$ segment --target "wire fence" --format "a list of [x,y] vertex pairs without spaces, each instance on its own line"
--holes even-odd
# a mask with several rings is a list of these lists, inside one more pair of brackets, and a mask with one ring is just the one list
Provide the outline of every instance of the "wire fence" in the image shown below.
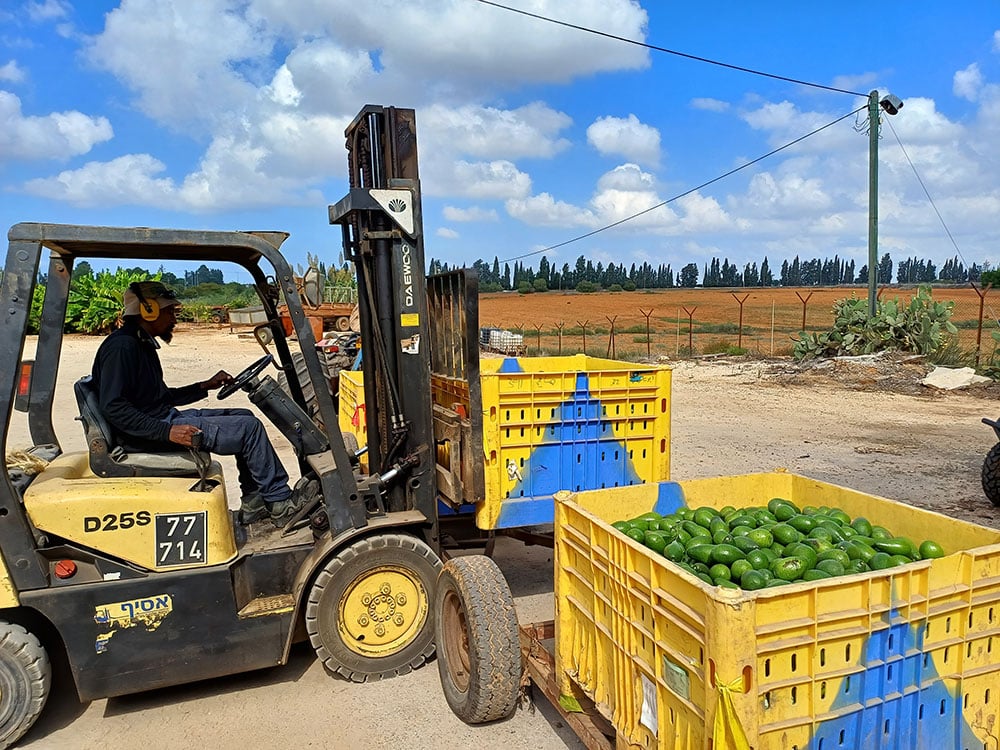
[[[852,296],[867,298],[867,289],[828,288],[787,290],[770,295],[767,289],[712,290],[706,295],[691,293],[671,304],[663,304],[671,298],[667,294],[649,295],[648,304],[630,304],[635,298],[619,295],[613,305],[601,304],[592,296],[568,311],[564,320],[537,310],[539,299],[522,314],[516,301],[511,299],[500,314],[481,313],[481,324],[514,332],[523,337],[523,352],[529,356],[569,355],[577,353],[628,360],[654,359],[659,357],[684,358],[743,352],[769,357],[790,356],[801,333],[822,333],[834,327],[833,301]],[[979,364],[991,361],[999,344],[991,335],[999,330],[1000,296],[994,289],[965,286],[933,288],[932,300],[952,303],[951,321],[958,330],[952,341],[964,362]],[[905,305],[914,295],[917,287],[883,287],[878,292],[880,299],[897,299]]]

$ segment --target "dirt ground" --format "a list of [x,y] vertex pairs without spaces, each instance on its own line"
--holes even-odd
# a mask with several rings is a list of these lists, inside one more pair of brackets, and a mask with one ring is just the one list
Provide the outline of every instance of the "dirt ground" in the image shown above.
[[[674,364],[672,407],[672,477],[680,479],[769,470],[777,467],[999,528],[1000,514],[982,495],[979,474],[983,457],[996,438],[980,418],[1000,416],[996,385],[951,392],[934,391],[918,384],[927,368],[922,362],[895,357],[798,367],[787,361],[704,360]],[[368,685],[354,685],[329,676],[305,643],[295,648],[289,665],[243,675],[81,705],[63,675],[57,681],[41,719],[19,746],[30,748],[160,748],[207,745],[220,750],[275,747],[479,749],[582,748],[543,697],[501,724],[467,727],[450,712],[441,693],[435,663],[404,677]],[[208,377],[221,366],[233,373],[260,356],[256,343],[223,330],[182,329],[161,353],[168,382],[177,386]],[[514,591],[521,621],[548,619],[553,613],[551,551],[500,539],[495,555]],[[70,416],[76,414],[71,382],[88,371],[99,338],[70,337],[65,348],[54,412],[64,450],[83,449],[83,432]],[[16,420],[8,433],[8,450],[28,444],[26,426]],[[281,448],[287,466],[294,463],[289,449]],[[245,403],[242,392],[230,400]]]

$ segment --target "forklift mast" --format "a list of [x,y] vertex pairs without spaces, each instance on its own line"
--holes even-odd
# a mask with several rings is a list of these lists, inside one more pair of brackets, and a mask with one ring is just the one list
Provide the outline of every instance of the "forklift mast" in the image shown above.
[[358,288],[358,303],[362,343],[368,460],[370,473],[397,481],[386,481],[385,511],[419,510],[432,524],[428,540],[435,549],[438,545],[437,508],[427,300],[414,110],[366,105],[345,131],[349,168],[349,193],[329,209],[329,223],[341,225],[345,259],[354,262]]

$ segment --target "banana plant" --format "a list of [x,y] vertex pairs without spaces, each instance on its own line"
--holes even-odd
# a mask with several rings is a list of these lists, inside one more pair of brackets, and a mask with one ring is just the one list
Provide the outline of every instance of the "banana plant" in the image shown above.
[[[93,334],[105,334],[117,327],[121,316],[123,295],[129,284],[138,281],[144,281],[150,278],[148,274],[120,268],[113,272],[101,271],[95,275],[85,274],[73,279],[68,295],[66,325],[67,331]],[[158,274],[151,277],[158,280]]]

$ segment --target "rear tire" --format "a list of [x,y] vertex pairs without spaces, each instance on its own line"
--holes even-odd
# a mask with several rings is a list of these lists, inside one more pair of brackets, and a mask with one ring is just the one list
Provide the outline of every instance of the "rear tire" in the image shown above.
[[318,575],[309,593],[305,611],[306,630],[318,656],[329,670],[355,682],[366,682],[407,673],[425,663],[434,653],[434,629],[431,601],[441,561],[426,543],[408,534],[382,533],[356,541],[328,560]]
[[994,506],[1000,507],[1000,441],[990,449],[985,458],[982,466],[981,475],[982,487],[987,498],[991,501]]
[[439,673],[445,698],[455,714],[467,724],[477,724],[509,718],[515,712],[520,688],[522,665],[517,618],[512,595],[505,579],[494,561],[482,554],[452,558],[443,567],[438,577],[434,608]]
[[10,747],[30,729],[40,715],[48,697],[51,681],[51,669],[48,655],[36,637],[21,626],[0,621],[0,748]]
[[335,319],[335,329],[340,332],[346,332],[350,330],[350,318],[347,316],[340,316]]

